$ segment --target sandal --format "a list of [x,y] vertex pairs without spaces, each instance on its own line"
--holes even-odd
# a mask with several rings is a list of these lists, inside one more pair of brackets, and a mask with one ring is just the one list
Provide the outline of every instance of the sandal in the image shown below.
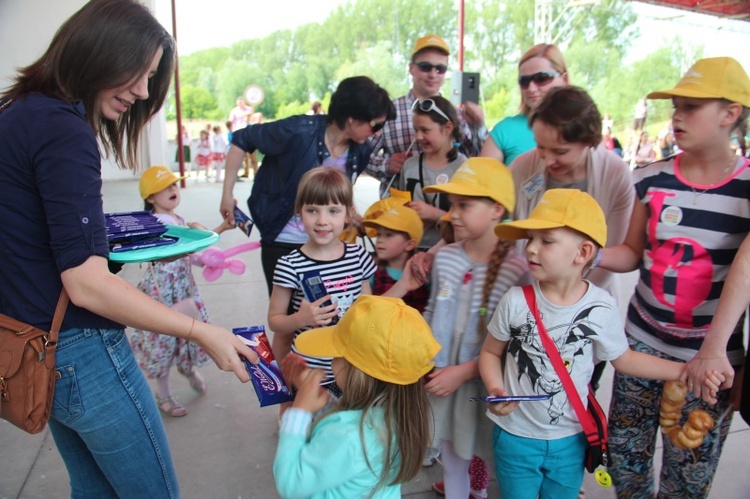
[[175,400],[171,395],[161,398],[156,394],[156,401],[158,406],[161,411],[168,415],[172,417],[180,417],[184,416],[188,414],[188,410]]

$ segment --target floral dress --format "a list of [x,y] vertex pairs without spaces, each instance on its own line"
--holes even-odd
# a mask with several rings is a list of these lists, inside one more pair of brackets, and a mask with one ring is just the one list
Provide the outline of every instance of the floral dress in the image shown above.
[[[193,367],[200,367],[208,364],[209,358],[200,346],[184,339],[134,328],[130,337],[130,342],[140,367],[149,378],[156,378],[166,376],[172,365],[176,365],[181,373],[190,373]],[[182,300],[192,298],[199,312],[201,321],[208,323],[209,317],[204,303],[200,295],[192,273],[190,256],[171,262],[150,262],[144,276],[137,287],[151,297],[171,307]],[[185,225],[184,219],[175,214],[175,218],[167,222]]]

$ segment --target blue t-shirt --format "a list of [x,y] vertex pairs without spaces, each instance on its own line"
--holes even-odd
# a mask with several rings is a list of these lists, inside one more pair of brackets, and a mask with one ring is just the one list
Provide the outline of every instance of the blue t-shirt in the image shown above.
[[505,118],[496,125],[490,133],[490,137],[492,138],[499,149],[503,152],[504,158],[504,164],[510,165],[516,157],[535,148],[536,144],[533,132],[528,124],[528,116],[521,114]]
[[[82,265],[92,254],[107,258],[109,253],[102,201],[101,159],[94,132],[85,120],[85,112],[81,102],[69,103],[37,93],[19,97],[0,113],[0,256],[0,312],[45,330],[49,329],[62,286],[60,275],[63,271]],[[96,328],[123,328],[118,324],[70,303],[61,330],[77,327]]]

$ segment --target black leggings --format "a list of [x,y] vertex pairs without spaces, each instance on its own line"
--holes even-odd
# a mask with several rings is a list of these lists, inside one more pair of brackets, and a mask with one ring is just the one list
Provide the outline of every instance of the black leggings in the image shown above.
[[300,248],[302,244],[296,244],[272,242],[261,242],[261,258],[262,266],[267,286],[269,297],[271,294],[273,283],[273,277],[277,262],[283,256],[287,255],[296,249]]

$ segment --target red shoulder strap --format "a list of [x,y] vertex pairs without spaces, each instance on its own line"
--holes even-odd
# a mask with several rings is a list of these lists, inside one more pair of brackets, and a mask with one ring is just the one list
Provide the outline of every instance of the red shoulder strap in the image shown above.
[[556,372],[562,383],[569,400],[570,401],[581,424],[589,442],[594,442],[598,441],[598,431],[595,423],[585,408],[581,398],[565,366],[562,358],[556,346],[547,331],[541,319],[535,296],[535,293],[532,285],[525,285],[523,291],[529,308],[534,316],[540,338],[548,356]]

